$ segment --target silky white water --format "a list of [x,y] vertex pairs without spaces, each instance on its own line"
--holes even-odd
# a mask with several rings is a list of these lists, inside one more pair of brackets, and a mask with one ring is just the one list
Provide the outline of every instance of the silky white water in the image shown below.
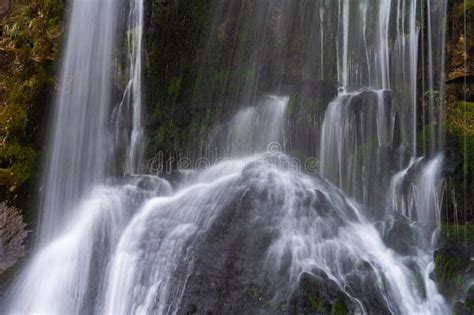
[[[195,272],[194,257],[207,235],[233,205],[246,196],[252,196],[246,210],[250,212],[244,224],[252,231],[250,237],[257,243],[263,237],[271,237],[257,264],[263,269],[256,283],[270,281],[274,285],[273,301],[277,303],[287,298],[297,286],[301,273],[323,272],[340,287],[362,312],[370,312],[362,301],[364,292],[357,290],[355,283],[369,281],[374,287],[373,294],[381,296],[387,309],[394,313],[411,314],[444,314],[448,309],[429,274],[432,268],[430,251],[420,248],[414,253],[402,256],[385,245],[380,229],[376,229],[367,217],[363,206],[345,196],[343,192],[321,178],[307,175],[288,167],[288,157],[277,152],[259,154],[242,159],[225,161],[198,173],[174,193],[166,182],[155,177],[138,177],[125,185],[103,187],[99,186],[79,204],[76,215],[59,235],[35,257],[22,283],[25,288],[42,288],[32,296],[28,290],[15,293],[19,303],[11,305],[11,312],[67,313],[132,314],[167,313],[184,312],[182,298],[186,291],[188,278]],[[245,123],[247,108],[233,117],[234,126],[242,126],[236,134],[238,140],[249,129]],[[263,103],[263,107],[273,104],[272,110],[278,113],[280,104],[286,104],[285,98],[271,97],[272,103]],[[281,124],[284,116],[273,115],[267,126],[269,131]],[[428,182],[432,180],[433,162],[424,173]],[[424,274],[422,289],[415,273]],[[266,132],[267,141],[274,140],[271,132]],[[431,205],[421,203],[416,206],[425,207]]]
[[144,147],[143,109],[142,98],[143,100],[142,83],[143,32],[144,22],[144,5],[142,0],[136,0],[129,3],[130,8],[127,18],[126,42],[127,48],[127,62],[126,67],[129,79],[124,91],[122,100],[114,109],[112,116],[115,126],[114,135],[116,148],[125,147],[125,151],[122,168],[129,174],[136,174],[142,172]]
[[113,50],[115,45],[117,22],[119,7],[115,1],[108,0],[104,1],[72,1],[60,77],[60,85],[53,112],[49,151],[46,157],[46,168],[43,183],[39,244],[50,241],[71,213],[65,209],[72,209],[91,186],[103,182],[106,176],[107,160],[110,156],[107,127],[111,100]]
[[[51,314],[82,313],[90,311],[92,305],[85,305],[84,300],[91,297],[91,283],[98,281],[89,281],[90,273],[96,268],[103,268],[103,265],[94,265],[94,254],[101,250],[104,257],[120,231],[120,227],[126,223],[127,214],[119,209],[128,208],[136,196],[127,193],[133,189],[126,186],[117,188],[107,186],[118,148],[113,143],[113,133],[120,136],[128,131],[119,125],[112,132],[109,128],[114,100],[112,90],[116,76],[114,70],[117,61],[114,54],[118,45],[122,8],[127,2],[109,0],[101,1],[89,1],[71,0],[61,69],[59,91],[56,97],[52,120],[49,147],[41,195],[40,220],[37,236],[37,249],[11,287],[6,309],[13,313],[40,313]],[[125,106],[133,113],[129,144],[124,144],[127,155],[124,159],[126,173],[136,171],[141,158],[143,130],[141,124],[141,56],[143,21],[143,2],[138,0],[130,2],[130,13],[127,19],[128,25],[129,82],[122,102],[115,111],[121,112]],[[35,286],[39,291],[31,295]]]
[[[417,76],[419,29],[416,16],[417,1],[398,0],[370,1],[319,1],[312,7],[315,18],[311,22],[316,38],[309,46],[316,49],[319,79],[336,76],[340,85],[337,94],[326,106],[322,117],[314,117],[318,147],[310,158],[296,158],[286,150],[291,136],[287,133],[294,99],[283,93],[254,97],[253,84],[259,80],[251,77],[237,88],[239,106],[230,108],[225,119],[213,122],[206,141],[221,152],[220,161],[212,161],[202,168],[187,170],[183,180],[179,170],[166,180],[154,174],[143,175],[145,143],[142,79],[143,65],[144,6],[142,1],[73,0],[61,73],[61,88],[57,98],[44,186],[39,244],[8,292],[4,305],[7,313],[76,314],[185,314],[189,312],[248,313],[288,313],[305,279],[313,279],[316,289],[347,303],[351,311],[368,314],[446,314],[450,309],[433,280],[433,252],[440,219],[442,152],[426,157],[419,156],[417,140]],[[256,3],[255,24],[251,39],[256,48],[268,40],[263,31],[271,15],[276,35],[283,36],[288,18],[284,9],[307,10],[289,0]],[[118,61],[114,52],[124,38],[126,48],[125,85],[115,104],[111,93]],[[257,49],[250,59],[254,65],[266,57],[264,49]],[[337,34],[332,50],[324,48],[332,34]],[[335,73],[326,70],[328,60],[335,60]],[[309,162],[319,160],[319,174]],[[123,19],[127,27],[117,27]],[[309,69],[312,60],[306,60]]]

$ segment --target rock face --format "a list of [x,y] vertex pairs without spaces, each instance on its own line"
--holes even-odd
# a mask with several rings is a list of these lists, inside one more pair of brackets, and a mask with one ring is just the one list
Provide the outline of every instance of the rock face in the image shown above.
[[469,3],[465,4],[464,1],[452,1],[449,12],[448,22],[447,55],[448,58],[447,63],[448,68],[446,81],[462,80],[466,77],[471,78],[474,76],[474,38],[469,34],[472,34],[474,18],[473,11],[474,6]]
[[[303,44],[307,42],[307,37],[294,36],[288,50],[288,54],[274,60],[290,60],[288,70],[275,74],[270,64],[258,69],[232,67],[219,59],[219,53],[224,55],[232,43],[237,42],[242,36],[245,41],[250,40],[238,31],[237,18],[231,12],[242,12],[246,8],[243,1],[226,1],[237,6],[242,6],[241,10],[231,10],[224,6],[222,10],[225,14],[214,21],[211,12],[219,1],[202,0],[182,1],[153,0],[148,2],[150,7],[148,23],[146,52],[148,61],[146,71],[148,114],[149,155],[161,151],[165,152],[165,158],[186,146],[185,141],[193,136],[203,136],[203,131],[219,119],[219,110],[211,105],[220,97],[229,82],[240,82],[242,78],[253,77],[256,73],[270,83],[254,88],[261,94],[274,87],[272,77],[281,77],[280,89],[290,96],[288,114],[293,126],[298,122],[298,128],[289,131],[288,149],[292,155],[304,157],[308,152],[301,152],[300,148],[306,148],[312,152],[317,152],[319,135],[313,131],[323,123],[312,118],[321,116],[328,102],[337,95],[337,85],[328,78],[312,82],[293,73],[304,56],[300,56]],[[443,218],[448,218],[448,222],[454,222],[454,218],[461,223],[474,222],[474,181],[474,110],[473,67],[474,44],[470,35],[472,31],[474,6],[468,5],[465,11],[464,0],[449,0],[446,54],[447,108],[447,185]],[[192,280],[199,284],[212,278],[218,268],[230,279],[216,279],[213,287],[219,288],[214,292],[236,296],[242,306],[249,303],[248,311],[257,311],[262,309],[259,305],[265,298],[265,289],[250,283],[237,282],[239,262],[231,264],[216,258],[220,252],[203,251],[208,257],[201,257],[198,261],[207,272],[203,274],[196,274]],[[437,276],[445,293],[456,295],[456,275],[465,275],[461,265],[461,271],[448,272],[458,265],[446,258],[452,250],[448,245],[457,244],[458,240],[447,238],[437,253]],[[272,24],[268,34],[274,38],[275,50],[285,45],[285,37],[281,32],[281,12],[276,10],[269,13]],[[293,301],[299,310],[310,311],[314,305],[311,301],[301,301],[310,288],[301,289]],[[189,298],[189,313],[199,313],[207,311],[201,307],[197,284],[194,292],[188,294],[196,299]],[[391,239],[398,233],[405,232],[405,223],[399,219],[388,233],[387,239]],[[225,245],[223,240],[213,240],[223,246],[233,246],[237,252],[243,248],[248,249],[244,238],[238,238],[232,245]],[[408,253],[414,250],[407,244],[390,244],[395,250]],[[200,76],[204,76],[205,89],[193,89]],[[310,283],[317,283],[318,279],[305,279],[303,287],[311,287]],[[464,245],[456,250],[466,253],[470,249]],[[208,310],[216,309],[214,301],[209,301]],[[210,48],[206,51],[207,43],[215,43]],[[210,266],[204,265],[207,260],[213,262]],[[204,70],[199,67],[200,62],[205,64]],[[209,32],[210,27],[215,27],[215,31]],[[471,229],[465,228],[468,236]],[[422,101],[418,110],[422,112]],[[249,10],[254,10],[252,2]],[[467,122],[463,120],[467,112]],[[206,33],[213,36],[207,39]],[[464,232],[460,236],[464,240]]]
[[16,264],[19,259],[24,256],[26,252],[25,247],[25,242],[28,232],[25,230],[26,226],[19,210],[15,208],[7,206],[5,203],[1,203],[0,206],[0,274]]
[[[354,313],[354,307],[352,302],[345,293],[343,293],[335,283],[327,277],[327,275],[322,272],[313,274],[303,273],[300,277],[300,282],[298,288],[296,289],[290,302],[290,312],[294,314],[336,314],[341,315]],[[381,309],[377,309],[380,315],[384,313]]]
[[464,1],[451,1],[448,10],[448,23],[446,43],[446,143],[447,158],[446,162],[447,179],[447,201],[445,205],[445,217],[449,223],[458,218],[460,223],[472,222],[474,215],[474,195],[471,193],[474,189],[474,87],[472,83],[474,78],[474,65],[473,61],[474,51],[474,41],[472,37],[474,18],[474,5],[467,3],[465,6]]
[[474,159],[474,87],[472,83],[474,78],[474,41],[472,36],[474,17],[474,5],[470,1],[455,0],[449,1],[446,46],[446,128],[445,179],[446,187],[443,208],[443,225],[441,229],[439,247],[435,254],[435,274],[441,292],[450,300],[455,314],[472,314],[472,293],[474,289],[470,285],[474,276],[474,265],[471,259],[474,252],[474,228],[472,224],[474,217]]
[[[256,188],[251,188],[241,196],[237,196],[216,217],[209,229],[203,233],[189,250],[195,252],[191,262],[184,259],[178,267],[175,276],[179,278],[186,274],[187,269],[192,265],[192,271],[186,281],[185,289],[180,300],[180,307],[177,311],[178,314],[339,314],[350,314],[354,312],[354,303],[326,273],[316,269],[311,272],[303,272],[299,277],[295,290],[281,296],[277,294],[281,289],[286,287],[286,274],[292,263],[290,257],[277,274],[267,273],[265,265],[269,248],[281,235],[277,228],[270,227],[267,220],[272,216],[278,217],[277,210],[283,201],[268,201],[273,195],[272,188],[264,188],[259,193]],[[366,283],[356,283],[360,278],[354,277],[354,295],[360,295],[361,290],[369,291],[374,294],[371,301],[367,300],[361,302],[372,310],[377,310],[377,314],[384,314],[388,311],[383,304],[377,304],[377,294],[371,288],[363,287]],[[327,211],[328,216],[334,215],[330,202],[320,193],[321,200],[312,205],[320,211]],[[249,166],[249,172],[253,175],[253,166]]]
[[[176,143],[182,144],[189,134],[198,133],[215,120],[216,110],[205,103],[189,101],[196,92],[193,87],[199,71],[197,64],[203,44],[210,39],[202,38],[212,21],[209,12],[214,4],[212,0],[181,1],[175,0],[148,0],[148,30],[145,31],[147,39],[147,84],[158,83],[147,88],[149,104],[148,113],[150,147],[169,153],[176,148]],[[0,118],[15,133],[1,134],[2,139],[8,140],[0,150],[1,160],[15,163],[5,171],[6,192],[0,189],[2,198],[12,198],[16,193],[9,192],[10,188],[14,190],[30,177],[39,141],[36,137],[44,106],[54,82],[51,76],[53,69],[52,64],[60,39],[58,30],[63,0],[46,1],[37,8],[28,7],[28,16],[19,16],[3,24],[4,17],[21,5],[9,0],[0,0],[0,19],[2,27],[19,22],[21,37],[10,38],[7,32],[2,32],[2,43],[29,42],[32,36],[33,46],[20,46],[10,51],[2,51],[1,74],[10,80],[0,84],[0,106],[6,114]],[[452,0],[449,7],[447,43],[447,104],[448,186],[444,217],[453,222],[454,217],[466,225],[474,219],[474,92],[473,84],[474,74],[473,18],[474,5],[463,6],[472,1]],[[289,144],[296,148],[307,147],[313,151],[319,146],[305,140],[319,137],[314,135],[311,123],[318,125],[321,121],[311,122],[311,117],[321,117],[322,106],[337,94],[336,84],[323,81],[313,82],[303,81],[288,70],[281,84],[288,87],[290,98],[290,118],[308,127],[290,131],[294,140]],[[214,268],[225,270],[228,278],[215,280],[217,288],[214,293],[235,295],[240,304],[231,307],[245,307],[248,312],[266,310],[264,289],[249,282],[239,282],[239,264],[251,266],[253,261],[239,261],[232,257],[227,260],[214,259],[220,252],[204,251],[198,263],[213,262],[210,266],[201,265],[208,273],[196,274],[193,279],[197,283],[211,280]],[[351,311],[344,294],[335,290],[323,275],[314,276],[305,274],[289,305],[281,305],[281,310],[291,310],[318,314],[345,309]],[[472,228],[462,227],[460,248],[452,245],[460,240],[447,238],[436,255],[437,276],[445,293],[454,297],[465,287],[457,288],[457,275],[462,283],[469,274],[468,254],[473,250],[465,240],[472,241]],[[0,274],[14,265],[25,253],[26,226],[18,209],[0,203]],[[206,84],[218,87],[229,82],[230,68],[224,65],[206,74]],[[219,43],[230,43],[235,37],[233,20],[215,21],[219,26],[215,34]],[[211,240],[223,247],[232,246],[237,254],[259,244],[247,244],[244,236],[233,232],[236,238],[228,244],[218,238]],[[280,32],[281,12],[273,11],[271,15],[272,25],[270,32],[278,46],[286,39]],[[28,25],[32,16],[52,28],[29,33]],[[197,313],[200,300],[198,292],[189,292],[196,300],[190,299],[188,313]],[[473,287],[468,290],[465,303],[455,304],[455,308],[468,312],[469,302],[473,300]],[[243,77],[254,76],[254,69],[246,68],[234,72]],[[298,55],[299,43],[295,40],[289,52],[292,58]],[[233,228],[224,224],[218,234],[226,235]],[[410,251],[404,243],[393,247],[400,251]],[[264,68],[259,70],[261,75],[271,77],[271,73]],[[25,71],[19,71],[10,65],[20,64]],[[245,205],[240,210],[245,216]],[[229,214],[240,209],[229,209]],[[11,174],[15,174],[15,180],[10,180]],[[36,56],[32,50],[42,52]],[[454,261],[448,257],[461,257]],[[54,34],[47,38],[46,34]]]

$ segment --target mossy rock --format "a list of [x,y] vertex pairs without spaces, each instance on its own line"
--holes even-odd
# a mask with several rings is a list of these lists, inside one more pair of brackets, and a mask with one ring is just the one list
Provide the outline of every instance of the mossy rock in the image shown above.
[[464,307],[470,311],[474,313],[474,285],[471,285],[467,292],[466,297],[464,303]]
[[298,289],[295,291],[291,300],[291,314],[322,314],[343,315],[353,313],[353,307],[352,303],[346,294],[341,291],[335,283],[322,273],[316,274],[303,273],[300,277],[300,281]]
[[464,286],[466,277],[467,279],[467,273],[471,264],[471,259],[469,249],[459,244],[447,244],[445,247],[435,252],[435,268],[436,276],[441,292],[451,299],[455,297]]

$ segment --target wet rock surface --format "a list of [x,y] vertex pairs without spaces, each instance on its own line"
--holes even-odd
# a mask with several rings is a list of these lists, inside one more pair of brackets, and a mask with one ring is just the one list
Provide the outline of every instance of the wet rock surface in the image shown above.
[[[199,240],[189,240],[194,244],[186,250],[174,276],[180,279],[188,274],[181,299],[174,302],[179,305],[178,314],[351,314],[362,307],[378,314],[390,314],[376,285],[370,285],[377,281],[374,275],[375,271],[368,263],[361,263],[347,279],[347,290],[360,301],[361,306],[340,288],[324,271],[317,269],[299,274],[296,286],[289,286],[288,279],[294,258],[290,251],[282,261],[271,261],[268,254],[272,245],[286,233],[279,228],[279,208],[284,205],[284,195],[274,195],[276,187],[269,185],[260,190],[250,184],[248,189],[232,201],[221,211],[207,230],[197,236]],[[300,196],[303,201],[299,210],[303,216],[307,212],[316,212],[322,220],[327,220],[336,226],[344,226],[344,221],[339,215],[338,209],[334,207],[333,200],[320,191],[314,190],[315,198]],[[255,172],[259,163],[248,166],[241,184],[248,185],[248,179],[258,176]],[[279,265],[278,270],[268,271],[268,265]],[[330,239],[333,232],[328,231],[326,236]],[[180,287],[176,287],[172,290],[179,291]],[[351,268],[349,263],[346,268]]]
[[465,287],[474,279],[474,264],[471,258],[473,247],[470,245],[452,242],[454,243],[445,243],[434,253],[435,261],[435,275],[441,291],[451,300],[455,302],[462,297],[463,293],[467,291],[469,287]]
[[7,206],[5,203],[1,203],[0,206],[0,274],[16,264],[18,260],[26,254],[25,242],[28,234],[25,223],[23,222],[23,218],[19,210],[15,208]]

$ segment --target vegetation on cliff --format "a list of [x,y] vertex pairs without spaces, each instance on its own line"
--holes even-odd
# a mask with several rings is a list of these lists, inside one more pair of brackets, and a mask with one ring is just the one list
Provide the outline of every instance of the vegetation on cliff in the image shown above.
[[[474,13],[474,1],[451,1],[448,12],[447,43],[446,103],[447,112],[446,127],[448,152],[453,153],[450,157],[460,161],[458,167],[454,167],[447,182],[447,205],[445,218],[449,221],[471,222],[474,217],[474,163],[474,88],[472,83],[474,78],[474,64],[472,56],[474,56],[474,38],[468,35],[473,33]],[[457,162],[452,160],[450,162]]]
[[446,198],[444,218],[449,223],[458,222],[462,224],[469,224],[474,218],[474,168],[474,88],[472,83],[474,78],[474,63],[472,57],[474,53],[474,39],[469,36],[473,31],[474,13],[474,1],[452,1],[449,7],[448,17],[447,38],[446,108],[446,132],[448,159]]
[[[247,40],[230,15],[227,20],[213,21],[211,14],[215,1],[209,0],[181,1],[156,0],[147,2],[146,57],[145,81],[146,85],[148,155],[156,155],[160,150],[169,156],[176,156],[176,150],[185,150],[187,139],[201,132],[204,125],[214,123],[217,110],[212,105],[226,89],[232,93],[228,82],[239,82],[255,77],[256,69],[245,65],[245,60],[230,64],[205,55],[206,46],[212,41],[224,52],[236,42]],[[56,83],[54,75],[63,27],[64,0],[2,0],[0,8],[0,199],[24,209],[29,209],[28,187],[37,174],[43,136],[47,133],[45,119]],[[473,25],[474,0],[450,0],[448,15],[446,93],[446,133],[448,172],[443,215],[444,224],[441,233],[441,245],[435,256],[436,275],[442,291],[454,301],[467,290],[470,277],[474,277],[474,271],[469,255],[474,247],[474,136],[474,64],[472,60],[474,53]],[[335,88],[321,85],[321,93],[315,93],[313,89],[303,89],[305,93],[292,93],[290,100],[290,117],[313,117],[303,113],[321,111],[319,102],[324,94],[324,105],[336,92]],[[26,237],[23,220],[18,219],[19,210],[1,204],[2,225],[9,220],[16,226],[22,227],[17,234],[20,238]],[[304,37],[295,38],[288,54],[297,55],[305,41]],[[204,36],[212,24],[216,29],[211,40]],[[242,2],[242,10],[251,10],[251,2]],[[290,80],[293,74],[288,71],[282,74]],[[316,299],[308,304],[320,307]],[[20,257],[25,249],[20,242]]]
[[440,232],[439,248],[435,254],[435,264],[436,276],[441,291],[453,304],[455,314],[471,314],[474,310],[473,306],[474,296],[468,292],[474,292],[474,288],[471,284],[474,279],[474,265],[471,260],[474,247],[474,108],[474,88],[472,83],[474,78],[474,38],[469,35],[473,33],[474,11],[474,1],[453,0],[449,1],[446,50],[446,151],[446,183],[442,218],[444,222]]
[[41,149],[43,136],[47,133],[43,120],[47,112],[55,82],[54,72],[55,60],[59,50],[62,31],[62,20],[64,8],[64,0],[23,0],[19,1],[2,1],[2,18],[0,22],[0,53],[1,59],[0,68],[0,199],[12,201],[23,208],[26,207],[27,182],[37,173],[38,165],[38,153]]

